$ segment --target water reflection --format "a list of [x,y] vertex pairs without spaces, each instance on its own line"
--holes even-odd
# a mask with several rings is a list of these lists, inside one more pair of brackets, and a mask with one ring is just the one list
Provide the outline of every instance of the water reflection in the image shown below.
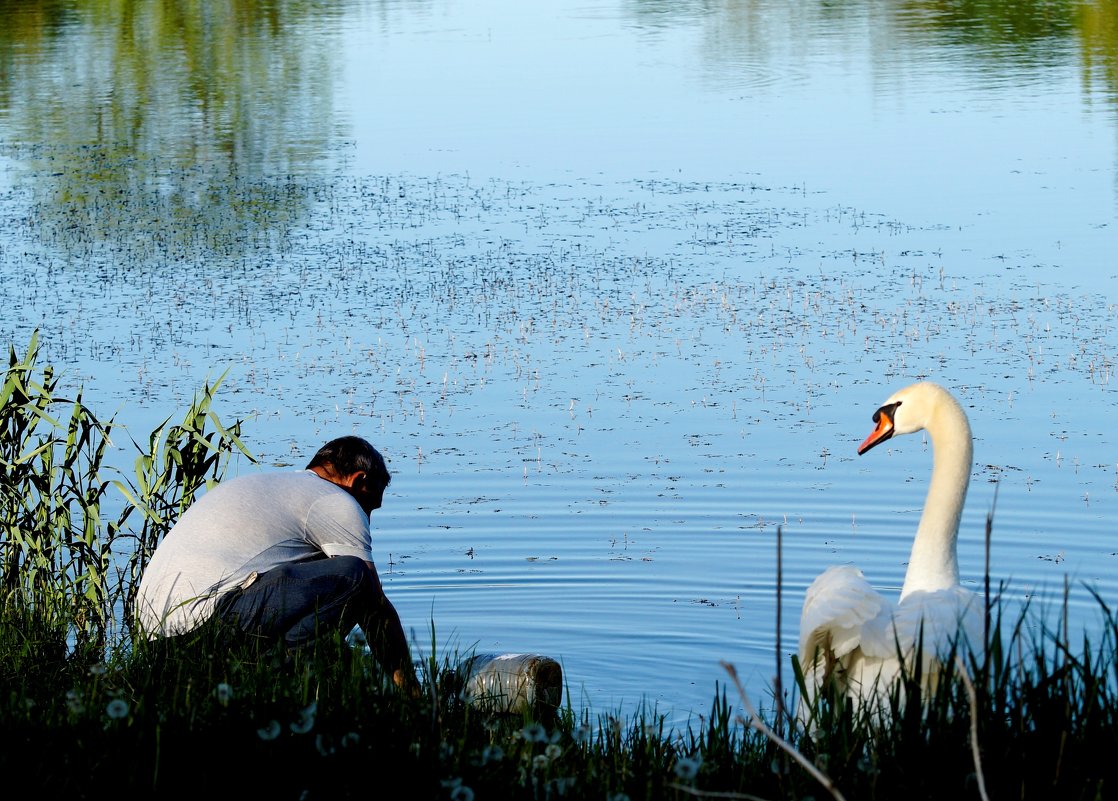
[[1085,82],[1105,92],[1108,99],[1113,105],[1118,106],[1118,4],[1103,2],[1084,4],[1078,16],[1079,28],[1083,41],[1082,57]]
[[246,241],[292,221],[307,201],[306,191],[293,187],[285,177],[319,168],[339,139],[332,93],[337,74],[335,23],[345,4],[322,5],[296,0],[224,0],[220,2],[128,1],[65,5],[53,2],[0,3],[0,97],[9,155],[24,167],[31,196],[30,216],[38,220],[45,243],[79,255],[102,240],[174,260],[205,252],[239,252]]
[[[336,161],[348,115],[371,111],[336,107],[335,90],[344,81],[345,29],[378,22],[386,43],[420,19],[429,21],[452,11],[453,3],[352,2],[323,6],[304,0],[141,1],[73,3],[0,1],[0,116],[6,153],[23,167],[29,211],[45,244],[79,256],[104,241],[143,261],[190,259],[202,254],[240,254],[254,237],[281,235],[304,214],[309,191],[279,177],[320,172]],[[622,18],[666,44],[671,31],[677,43],[696,31],[709,81],[782,90],[830,72],[856,79],[871,75],[878,92],[911,93],[914,74],[934,83],[966,79],[1034,92],[1057,67],[1079,72],[1087,94],[1101,93],[1112,111],[1118,100],[1118,4],[1083,0],[894,0],[887,2],[716,0],[631,0],[615,9]],[[423,85],[438,118],[456,117],[461,130],[503,125],[497,110],[487,119],[460,119],[464,114],[483,112],[455,105],[433,85]],[[511,15],[495,0],[477,12],[496,21]],[[588,26],[598,12],[578,10],[579,24]],[[576,129],[596,126],[590,117],[573,122]],[[551,85],[531,80],[532,95]],[[522,39],[541,35],[534,29],[522,29]],[[465,34],[448,21],[447,35]],[[392,78],[406,87],[415,75]],[[510,76],[518,67],[498,62]]]
[[835,49],[821,40],[839,38],[855,42],[870,41],[876,67],[896,61],[908,62],[937,57],[934,51],[952,50],[951,58],[955,65],[969,72],[987,73],[994,68],[1009,68],[1003,79],[1073,60],[1074,51],[1081,54],[1084,83],[1114,100],[1118,86],[1118,4],[1070,0],[902,0],[883,3],[837,3],[820,0],[785,4],[768,0],[727,0],[714,4],[701,4],[707,13],[697,15],[695,3],[680,4],[675,12],[658,0],[634,3],[633,17],[643,24],[663,27],[673,17],[677,23],[702,17],[704,29],[704,48],[709,58],[721,63],[768,64],[774,48],[794,47],[801,58],[816,51],[833,53]]
[[998,53],[1018,55],[1044,51],[1054,43],[1069,39],[1076,31],[1076,15],[1081,3],[1067,0],[915,0],[899,4],[899,10],[907,31],[930,33],[950,44],[965,44],[973,48],[976,55]]

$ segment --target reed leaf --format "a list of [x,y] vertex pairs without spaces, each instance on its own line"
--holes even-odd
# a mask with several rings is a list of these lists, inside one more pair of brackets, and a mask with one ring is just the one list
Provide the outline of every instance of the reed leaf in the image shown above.
[[[19,615],[41,616],[45,630],[65,622],[69,646],[75,651],[106,649],[112,637],[131,637],[130,609],[140,574],[157,542],[201,489],[221,479],[234,452],[252,458],[240,437],[240,421],[226,427],[213,409],[214,392],[224,376],[197,395],[179,426],[166,422],[153,432],[137,461],[134,483],[107,462],[115,421],[101,422],[83,401],[80,387],[72,399],[59,395],[60,378],[50,366],[36,368],[41,344],[36,330],[23,357],[12,346],[0,393],[0,522],[0,601],[6,611],[20,610]],[[110,502],[120,509],[115,519],[105,519],[104,511]],[[128,525],[133,519],[140,523],[135,531]],[[119,493],[109,498],[110,488]]]

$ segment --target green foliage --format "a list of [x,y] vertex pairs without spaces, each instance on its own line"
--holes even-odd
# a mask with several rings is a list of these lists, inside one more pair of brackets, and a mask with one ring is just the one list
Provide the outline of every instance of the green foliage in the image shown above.
[[[37,331],[22,358],[12,347],[0,394],[0,595],[4,613],[35,620],[39,631],[65,629],[72,648],[105,648],[114,634],[131,634],[131,608],[139,576],[157,542],[200,489],[220,479],[234,449],[252,459],[240,439],[240,422],[226,428],[211,408],[220,378],[195,397],[182,423],[171,426],[165,421],[139,450],[133,478],[108,479],[107,457],[115,421],[101,422],[83,402],[80,388],[72,399],[60,395],[60,380],[51,366],[35,369],[40,347]],[[115,519],[104,520],[106,509],[114,502],[120,511]],[[108,491],[114,487],[120,491],[120,499]]]
[[12,348],[0,398],[0,461],[4,470],[0,486],[0,551],[2,602],[5,606],[25,607],[46,621],[68,619],[82,636],[95,636],[106,627],[112,610],[109,577],[112,567],[111,542],[102,535],[100,512],[107,486],[98,475],[113,424],[99,422],[82,403],[80,391],[72,401],[57,396],[59,379],[48,366],[37,380],[34,367],[39,347],[37,335],[33,337],[26,355],[20,359]]
[[[70,667],[50,680],[26,678],[16,681],[0,700],[0,767],[40,777],[36,793],[58,798],[89,797],[103,788],[116,799],[166,797],[236,797],[245,792],[271,798],[367,798],[403,788],[402,797],[425,798],[681,798],[683,788],[694,786],[706,754],[720,751],[725,743],[673,740],[658,719],[625,725],[616,717],[578,720],[569,707],[545,716],[488,714],[469,704],[461,695],[456,655],[432,656],[422,682],[423,693],[414,699],[399,692],[373,661],[338,638],[320,644],[313,653],[289,654],[233,637],[212,623],[179,639],[136,642],[130,651],[115,651],[109,662]],[[8,619],[0,619],[0,654],[11,632]]]
[[[134,481],[112,481],[127,501],[119,519],[108,527],[110,539],[130,542],[119,588],[124,621],[131,636],[134,623],[134,599],[143,571],[159,542],[176,520],[193,502],[198,492],[220,481],[226,472],[230,456],[234,450],[250,460],[254,459],[240,439],[241,421],[226,427],[213,410],[214,395],[224,378],[224,374],[211,384],[207,384],[194,398],[181,423],[170,425],[169,417],[151,434],[146,445],[135,444],[139,454],[135,459]],[[134,515],[139,517],[138,527],[133,530],[126,526]]]
[[[684,799],[698,797],[786,799],[828,798],[830,792],[772,740],[751,727],[723,694],[714,700],[710,713],[681,731],[667,729],[661,716],[649,709],[632,720],[563,708],[548,716],[488,714],[462,698],[457,655],[430,655],[421,674],[422,694],[414,699],[399,692],[371,659],[338,637],[321,643],[314,652],[289,654],[237,639],[212,623],[179,639],[135,642],[130,649],[112,649],[108,661],[61,659],[65,646],[57,632],[45,629],[31,645],[29,619],[6,615],[0,619],[0,742],[0,767],[43,777],[41,792],[50,797],[86,797],[107,786],[115,798],[255,794],[278,798],[358,798],[401,787],[413,798],[592,799]],[[1118,743],[1115,644],[1118,622],[1105,605],[1106,629],[1100,647],[1070,648],[1065,632],[1049,632],[1025,611],[1002,636],[993,628],[991,657],[964,665],[976,694],[972,703],[959,664],[923,699],[915,677],[906,677],[905,702],[882,721],[855,715],[839,697],[822,697],[817,729],[811,737],[787,720],[787,744],[826,775],[845,799],[980,799],[980,771],[990,798],[1108,798],[1118,770],[1109,755]]]

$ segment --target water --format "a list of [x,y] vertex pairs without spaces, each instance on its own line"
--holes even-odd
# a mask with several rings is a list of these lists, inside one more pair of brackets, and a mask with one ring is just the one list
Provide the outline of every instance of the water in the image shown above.
[[[893,390],[923,376],[953,387],[972,418],[976,463],[959,548],[964,583],[982,589],[986,514],[995,511],[990,573],[1009,599],[1057,602],[1068,580],[1073,620],[1089,631],[1099,615],[1087,587],[1116,600],[1115,286],[1118,47],[1111,5],[987,4],[974,19],[943,3],[493,3],[352,2],[324,10],[292,2],[216,4],[170,19],[153,4],[75,10],[46,3],[6,11],[0,35],[0,332],[20,350],[37,326],[49,360],[86,388],[85,401],[141,438],[165,417],[181,413],[201,383],[229,369],[217,402],[226,419],[246,418],[247,442],[266,468],[301,466],[325,438],[352,431],[368,436],[388,455],[395,478],[374,521],[378,568],[418,648],[542,653],[562,662],[571,702],[606,714],[652,703],[678,723],[705,712],[732,662],[758,705],[795,646],[802,590],[828,564],[854,561],[883,592],[898,592],[931,465],[927,444],[913,436],[855,457],[874,410]],[[777,527],[783,534],[783,588],[777,632]]]

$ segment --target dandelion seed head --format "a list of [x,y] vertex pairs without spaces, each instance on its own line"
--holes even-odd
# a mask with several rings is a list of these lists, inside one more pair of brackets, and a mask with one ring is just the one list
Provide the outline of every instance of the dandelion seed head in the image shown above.
[[214,694],[219,703],[225,706],[233,699],[233,689],[229,684],[222,682],[217,685],[214,691]]
[[560,777],[552,780],[552,785],[554,786],[556,793],[560,796],[564,796],[576,786],[576,778],[572,776],[568,776],[566,777]]
[[483,763],[500,762],[504,757],[504,749],[499,745],[487,745],[482,752],[482,757]]
[[459,785],[450,792],[450,797],[451,801],[474,801],[475,793],[468,785]]
[[539,770],[547,767],[549,763],[548,757],[542,754],[539,754],[533,757],[532,763],[533,769]]
[[316,749],[322,757],[329,756],[335,753],[336,749],[330,739],[320,733],[316,735],[315,742]]
[[536,723],[530,723],[521,730],[520,734],[523,739],[528,742],[546,742],[548,738],[546,730],[543,725]]
[[264,727],[257,729],[257,733],[261,740],[267,741],[274,740],[280,735],[282,729],[278,721],[272,720]]
[[119,698],[114,698],[106,705],[106,713],[109,718],[113,720],[120,720],[125,718],[129,715],[130,709],[128,702]]
[[449,798],[453,801],[473,801],[475,795],[473,790],[468,786],[463,784],[461,777],[455,777],[450,779],[444,780],[441,783],[444,788],[449,790]]
[[697,774],[701,765],[701,758],[693,758],[681,757],[676,762],[674,769],[676,776],[682,779],[687,780],[693,779]]
[[293,732],[297,734],[304,734],[310,731],[314,726],[317,707],[316,702],[311,702],[307,707],[300,711],[299,715],[295,720],[290,723],[290,727]]
[[553,743],[547,746],[544,753],[548,760],[554,760],[559,758],[562,752],[561,746]]

